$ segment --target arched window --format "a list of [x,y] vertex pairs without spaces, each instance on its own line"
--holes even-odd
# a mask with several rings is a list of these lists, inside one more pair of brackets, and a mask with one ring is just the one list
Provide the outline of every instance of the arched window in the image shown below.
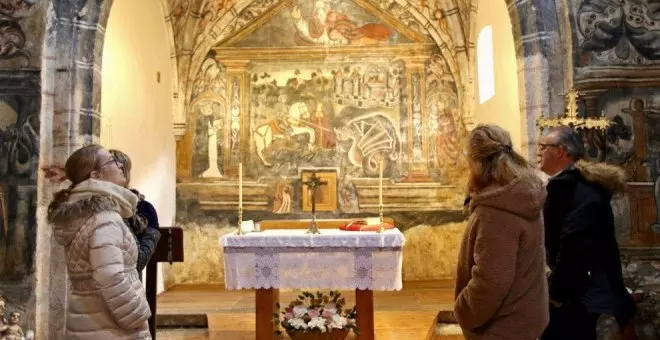
[[493,40],[492,25],[487,25],[481,29],[478,35],[477,48],[477,64],[478,80],[479,98],[480,104],[484,103],[495,95],[494,63]]

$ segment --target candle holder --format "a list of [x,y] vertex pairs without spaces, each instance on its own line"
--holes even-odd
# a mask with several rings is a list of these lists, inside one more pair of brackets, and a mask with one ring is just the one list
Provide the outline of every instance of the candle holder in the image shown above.
[[242,228],[243,214],[243,210],[242,206],[239,206],[238,211],[238,226],[237,235],[243,235]]
[[384,224],[383,209],[383,205],[381,204],[379,204],[379,224],[378,233],[380,233],[384,232]]
[[306,233],[316,234],[320,234],[320,232],[317,225],[316,219],[316,215],[314,213],[312,216],[312,219],[309,227]]

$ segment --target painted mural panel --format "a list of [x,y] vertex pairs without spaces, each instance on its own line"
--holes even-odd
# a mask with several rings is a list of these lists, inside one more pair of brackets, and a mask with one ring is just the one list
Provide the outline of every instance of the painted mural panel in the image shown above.
[[223,155],[225,116],[227,104],[226,97],[226,74],[223,68],[212,58],[208,58],[203,64],[199,72],[193,87],[193,93],[191,105],[195,121],[194,147],[196,151],[193,155],[193,176],[198,176],[206,178],[217,178],[222,177],[223,169]]
[[0,68],[22,68],[35,67],[40,65],[41,47],[45,24],[44,22],[46,1],[28,0],[0,0]]
[[578,45],[580,49],[579,55],[576,59],[579,66],[596,65],[642,65],[657,64],[660,59],[660,25],[659,4],[655,1],[646,0],[632,1],[585,0],[583,1],[573,1],[574,18]]
[[[605,157],[608,162],[625,166],[632,177],[634,171],[645,171],[647,180],[653,180],[660,175],[660,132],[658,128],[660,121],[660,96],[658,96],[658,88],[649,88],[647,89],[612,89],[606,95],[602,96],[600,105],[602,110],[612,123],[605,136]],[[637,115],[643,116],[645,139],[641,143],[646,147],[642,155],[635,149],[635,143],[640,136],[635,135],[641,133],[638,128],[636,132],[634,121]],[[643,166],[636,170],[636,160]]]
[[29,329],[34,327],[34,281],[37,226],[36,220],[37,192],[36,188],[39,151],[39,77],[37,72],[0,72],[0,80],[5,86],[0,96],[0,295],[6,300],[7,312],[19,312],[22,316],[21,324],[27,323]]
[[[429,42],[420,27],[412,27],[394,9],[402,7],[394,3],[384,7],[368,0],[296,1],[274,5],[274,11],[264,12],[237,28],[211,51],[204,67],[198,73],[188,113],[195,125],[192,178],[184,178],[177,186],[177,220],[191,237],[189,262],[171,267],[177,282],[211,283],[222,276],[220,271],[209,276],[186,268],[206,268],[223,260],[208,258],[204,239],[233,230],[238,222],[239,182],[238,163],[242,161],[242,219],[260,222],[267,220],[306,220],[311,218],[309,188],[303,175],[315,170],[331,184],[317,191],[317,219],[350,219],[378,216],[381,163],[383,170],[383,214],[394,219],[401,230],[420,235],[441,234],[457,223],[462,225],[466,167],[463,145],[466,134],[459,106],[457,85],[439,48]],[[430,246],[423,242],[412,247],[440,249],[444,241]]]
[[361,177],[373,177],[378,175],[378,163],[381,158],[385,159],[385,167],[387,175],[396,177],[401,175],[400,163],[401,145],[400,123],[401,83],[402,66],[392,66],[388,63],[374,63],[365,62],[340,65],[309,64],[299,68],[295,65],[265,65],[255,68],[252,74],[250,110],[253,134],[251,146],[256,154],[256,168],[279,175],[295,175],[299,166],[325,167],[341,165],[342,171]]
[[273,19],[239,42],[234,46],[245,47],[269,47],[365,45],[407,43],[412,42],[390,26],[385,24],[377,17],[351,1],[339,0],[328,0],[306,1],[297,0],[293,6],[277,13]]

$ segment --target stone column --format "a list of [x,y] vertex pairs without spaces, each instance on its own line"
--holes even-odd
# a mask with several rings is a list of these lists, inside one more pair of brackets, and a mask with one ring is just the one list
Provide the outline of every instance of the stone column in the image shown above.
[[246,165],[249,158],[249,87],[249,78],[245,69],[250,60],[225,60],[220,62],[225,66],[227,73],[227,106],[225,130],[223,159],[225,170],[225,174],[231,176],[237,176],[238,168],[238,163],[242,162]]

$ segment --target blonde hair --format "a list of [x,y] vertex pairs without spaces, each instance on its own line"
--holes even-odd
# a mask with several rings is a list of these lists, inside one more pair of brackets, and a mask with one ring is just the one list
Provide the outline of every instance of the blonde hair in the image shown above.
[[494,184],[502,186],[506,185],[515,179],[522,178],[534,177],[535,174],[527,161],[519,154],[513,150],[510,135],[507,131],[500,127],[495,125],[480,125],[471,131],[468,137],[468,160],[470,164],[470,171],[468,183],[468,191],[471,193],[477,193],[489,186]]

